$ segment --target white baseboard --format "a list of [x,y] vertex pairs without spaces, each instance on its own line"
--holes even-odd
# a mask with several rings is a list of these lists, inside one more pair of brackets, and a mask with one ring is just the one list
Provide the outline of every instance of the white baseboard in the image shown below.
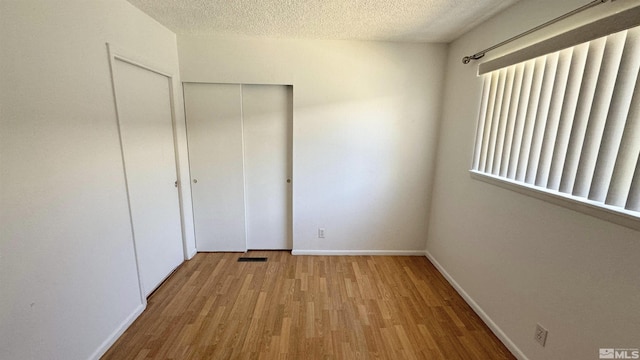
[[425,251],[425,255],[465,301],[509,350],[514,356],[520,360],[529,360],[524,354],[500,328],[484,311],[473,299],[451,276],[437,260],[433,256],[429,251]]
[[125,331],[138,317],[145,309],[147,304],[140,304],[134,311],[133,313],[129,315],[113,333],[107,338],[89,358],[91,360],[97,360],[105,354],[109,349],[116,341]]
[[305,255],[328,256],[424,256],[426,255],[425,251],[411,250],[292,250],[292,255]]

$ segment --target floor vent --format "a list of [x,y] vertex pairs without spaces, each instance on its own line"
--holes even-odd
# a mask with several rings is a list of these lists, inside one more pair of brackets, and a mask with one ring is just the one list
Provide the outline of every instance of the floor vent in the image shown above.
[[238,262],[265,262],[267,261],[267,257],[240,257],[239,259],[238,257]]

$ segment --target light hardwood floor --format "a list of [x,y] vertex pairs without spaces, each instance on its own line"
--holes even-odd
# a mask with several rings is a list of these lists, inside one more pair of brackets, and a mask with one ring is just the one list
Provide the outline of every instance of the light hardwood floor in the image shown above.
[[[425,257],[319,256],[293,256],[288,252],[265,252],[253,251],[246,254],[224,253],[200,253],[184,264],[150,297],[145,311],[105,355],[103,359],[400,359],[515,359]],[[268,256],[268,263],[236,262],[239,256]]]

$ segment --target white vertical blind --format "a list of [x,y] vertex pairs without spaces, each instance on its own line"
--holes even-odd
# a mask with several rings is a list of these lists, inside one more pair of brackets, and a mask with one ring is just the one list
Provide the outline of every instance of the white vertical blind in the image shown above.
[[482,142],[481,150],[480,154],[479,169],[485,172],[485,167],[487,160],[487,156],[489,144],[489,140],[491,131],[494,109],[496,98],[496,93],[498,85],[499,73],[495,72],[489,76],[490,86],[487,107],[487,112],[484,118],[484,126],[481,134],[479,134]]
[[539,161],[535,184],[538,186],[546,187],[548,183],[549,175],[557,137],[565,92],[566,92],[570,66],[573,53],[572,49],[568,49],[559,53],[557,61],[557,71],[551,98],[545,131],[539,157]]
[[491,86],[491,81],[484,81],[483,90],[481,100],[481,107],[478,119],[478,124],[476,132],[476,137],[474,154],[473,167],[474,169],[478,169],[480,166],[480,159],[482,151],[484,125],[486,120],[487,111],[487,107],[489,102],[489,98]]
[[492,173],[496,175],[499,174],[502,160],[502,157],[505,140],[505,136],[510,106],[512,99],[512,94],[514,79],[515,67],[507,69],[506,81],[505,86],[505,91],[503,95],[503,104],[501,111],[496,142],[495,149],[493,156],[493,169]]
[[[640,28],[628,32],[626,41],[608,115],[598,158],[594,172],[593,181],[595,185],[590,190],[589,198],[598,201],[605,201],[608,193],[614,191],[619,193],[618,189],[613,189],[611,185],[616,183],[613,178],[616,161],[616,157],[629,156],[624,152],[636,145],[635,151],[637,155],[640,138],[636,135],[632,135],[632,128],[634,123],[638,124],[638,111],[632,111],[632,101],[634,97],[634,88],[637,92],[640,87],[636,86],[640,64],[640,51],[632,51],[640,47]],[[627,129],[629,134],[636,138],[626,136],[623,148],[623,137],[627,120],[631,127]],[[638,97],[636,93],[634,107],[639,107]],[[615,177],[624,178],[623,174],[619,173]],[[623,205],[623,201],[617,200],[616,204]],[[611,198],[618,196],[612,194]],[[625,170],[629,172],[634,170]],[[633,153],[629,154],[634,157]]]
[[552,159],[548,182],[546,187],[552,190],[559,190],[566,157],[567,155],[574,117],[576,113],[578,101],[588,54],[589,44],[583,44],[571,49],[572,53],[568,79],[559,122],[558,127],[558,131],[556,135],[554,151]]
[[579,164],[579,160],[583,145],[594,96],[603,55],[606,42],[605,38],[590,42],[582,83],[578,95],[578,100],[576,113],[573,119],[572,128],[568,146],[559,191],[572,194]]
[[591,186],[597,157],[605,126],[607,123],[607,115],[611,102],[617,76],[624,43],[626,36],[626,31],[612,35],[607,38],[600,70],[585,134],[585,140],[580,155],[579,164],[574,185],[573,194],[580,197],[587,197]]
[[632,211],[640,211],[640,27],[636,27],[484,74],[484,82],[473,163],[473,171],[532,186],[552,192],[560,192],[572,197]]
[[493,118],[491,124],[491,131],[489,139],[487,159],[486,164],[485,171],[491,173],[492,171],[496,144],[501,115],[504,99],[507,71],[505,69],[499,71],[499,78],[497,90],[498,90],[494,107]]
[[533,138],[535,124],[542,87],[546,62],[544,57],[539,57],[535,62],[532,85],[528,101],[529,102],[525,120],[519,160],[516,175],[516,180],[524,182],[528,165],[530,151]]
[[[633,84],[635,87],[630,106],[618,153],[607,196],[606,203],[615,206],[624,206],[631,191],[630,191],[634,172],[638,172],[638,157],[640,153],[640,87],[638,84],[640,77],[636,70],[636,78]],[[635,57],[640,57],[637,52]]]
[[549,110],[553,92],[558,61],[558,53],[554,53],[546,57],[545,67],[540,96],[532,139],[531,147],[525,181],[529,183],[535,182],[542,146],[543,138],[546,127]]
[[501,166],[499,175],[503,177],[507,177],[510,162],[510,158],[515,128],[517,113],[519,106],[520,95],[522,90],[522,86],[524,73],[524,64],[517,64],[514,69],[515,76],[512,88],[511,100],[505,133],[505,140],[501,157]]
[[510,179],[515,179],[517,170],[524,129],[525,120],[531,91],[531,87],[533,80],[533,75],[536,61],[532,60],[525,63],[524,74],[519,103],[519,106],[517,110],[516,121],[514,127],[514,133],[512,142],[512,146],[507,176]]

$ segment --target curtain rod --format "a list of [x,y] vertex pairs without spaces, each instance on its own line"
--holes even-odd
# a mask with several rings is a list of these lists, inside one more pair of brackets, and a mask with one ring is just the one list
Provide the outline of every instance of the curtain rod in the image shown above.
[[[462,60],[463,64],[469,64],[473,60],[478,60],[484,57],[487,52],[494,50],[505,45],[523,37],[567,18],[588,9],[601,4],[608,2],[609,0],[594,0],[589,3],[583,6],[565,14],[560,16],[534,28],[517,35],[491,47],[479,52],[469,56],[465,56]],[[615,2],[617,0],[610,0]]]

